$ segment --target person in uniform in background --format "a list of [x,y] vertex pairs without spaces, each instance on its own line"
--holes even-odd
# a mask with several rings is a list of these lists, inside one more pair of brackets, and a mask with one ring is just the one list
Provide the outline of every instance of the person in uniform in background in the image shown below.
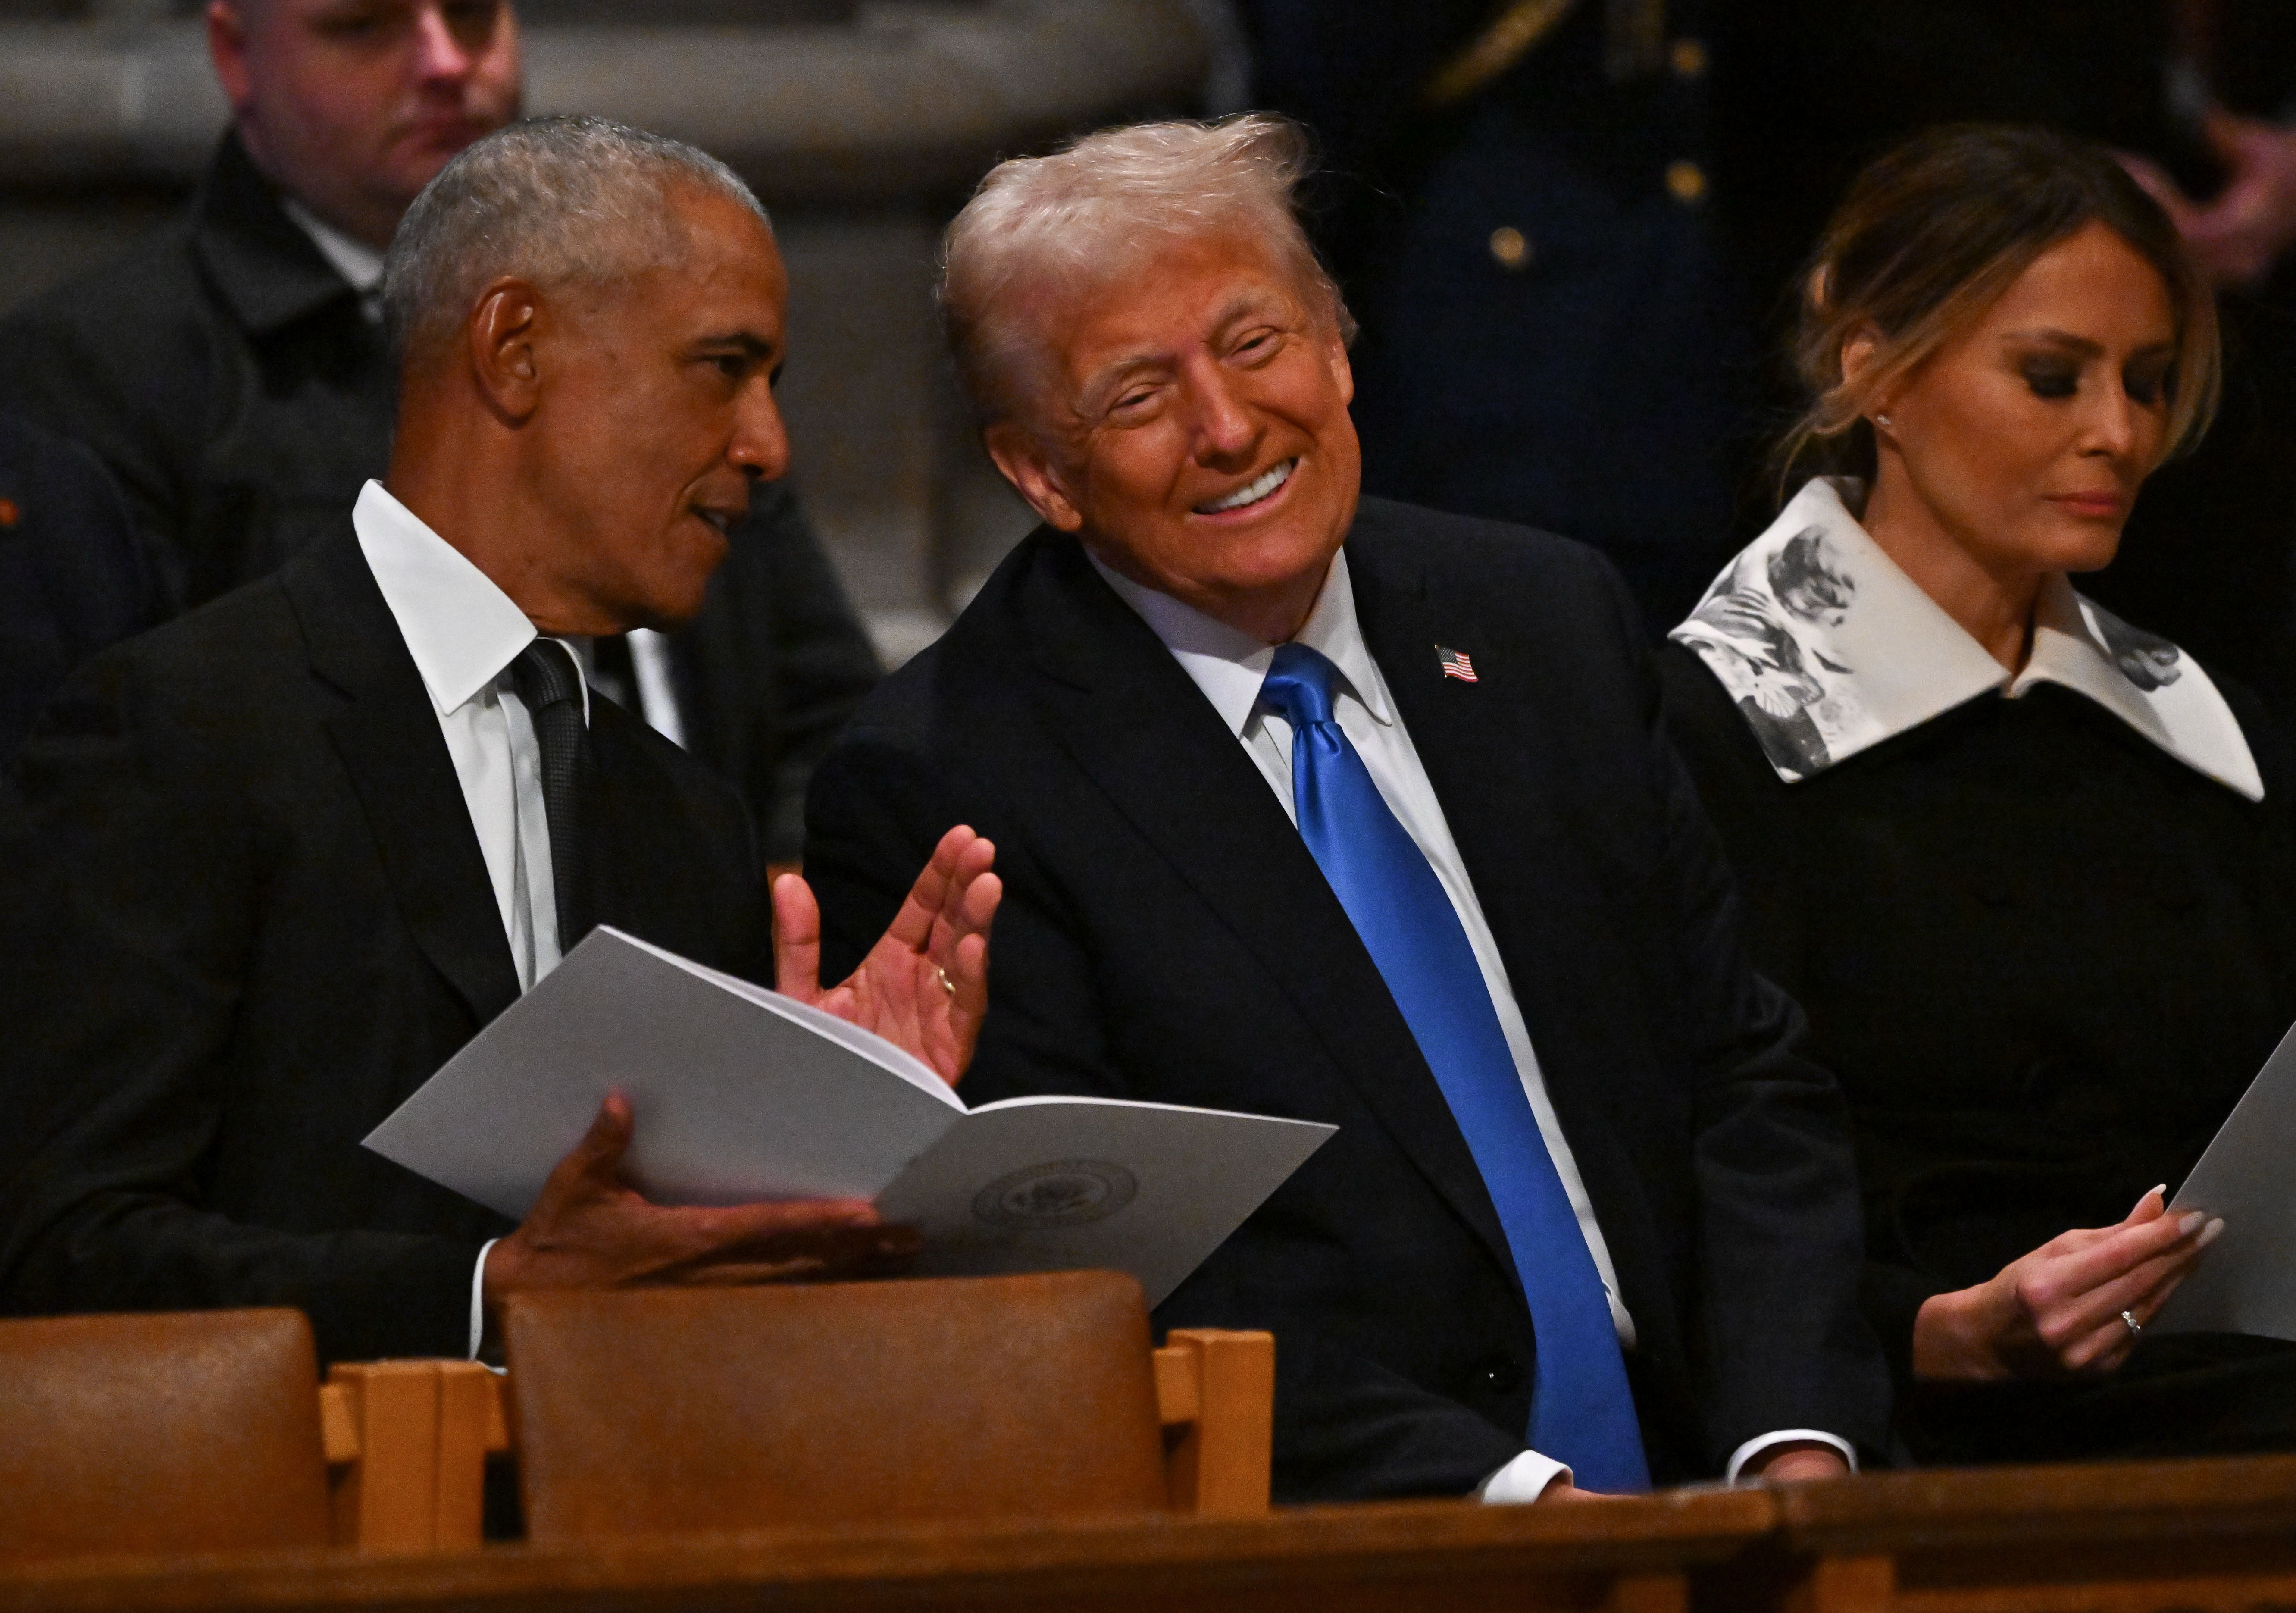
[[108,645],[155,624],[160,618],[161,604],[156,572],[109,475],[89,449],[0,411],[0,764],[12,755],[52,694],[81,662]]
[[1380,0],[1242,0],[1257,66],[1259,103],[1303,120],[1317,139],[1327,176],[1308,217],[1363,328],[1353,352],[1366,492],[1552,530],[1595,545],[1621,570],[1652,630],[1679,618],[1726,552],[1750,405],[1749,294],[1728,243],[1729,202],[1742,188],[1723,184],[1712,101],[1716,45],[1699,0],[1440,0],[1400,7]]
[[[0,404],[91,447],[111,472],[158,559],[168,613],[195,605],[271,571],[340,523],[389,457],[398,378],[379,321],[383,253],[407,204],[455,153],[516,115],[521,89],[518,25],[508,0],[213,0],[205,12],[210,53],[234,119],[183,222],[111,264],[37,298],[0,322]],[[796,856],[806,779],[830,737],[878,675],[874,655],[815,536],[786,486],[761,485],[700,616],[676,635],[609,636],[585,648],[594,681],[718,770],[745,794],[775,860]]]

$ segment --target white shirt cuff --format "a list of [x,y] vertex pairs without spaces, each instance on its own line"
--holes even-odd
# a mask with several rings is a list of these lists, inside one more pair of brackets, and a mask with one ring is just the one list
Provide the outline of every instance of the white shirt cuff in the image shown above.
[[484,1318],[483,1304],[483,1280],[488,1255],[498,1239],[489,1239],[481,1248],[474,1270],[472,1282],[469,1317],[469,1346],[467,1359],[477,1360],[483,1340]]
[[1754,1459],[1775,1446],[1786,1444],[1817,1443],[1831,1446],[1842,1456],[1853,1475],[1859,1469],[1854,1447],[1838,1436],[1824,1431],[1812,1429],[1784,1429],[1760,1436],[1743,1443],[1733,1454],[1726,1469],[1724,1478],[1726,1484],[1737,1484],[1742,1470]]
[[1475,1493],[1476,1499],[1488,1504],[1520,1504],[1536,1502],[1556,1478],[1570,1479],[1572,1473],[1568,1466],[1533,1451],[1526,1451],[1486,1477]]

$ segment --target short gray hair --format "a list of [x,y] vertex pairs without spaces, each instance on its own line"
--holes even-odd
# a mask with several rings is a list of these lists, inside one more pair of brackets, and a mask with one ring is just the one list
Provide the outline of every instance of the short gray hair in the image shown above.
[[421,193],[401,222],[388,254],[382,290],[387,322],[402,358],[453,338],[487,284],[511,275],[541,286],[604,284],[680,254],[686,244],[669,202],[674,187],[689,185],[734,202],[766,221],[767,214],[749,188],[725,163],[690,145],[598,117],[545,117],[513,123],[482,138],[456,156]]
[[1031,292],[1111,281],[1169,241],[1234,234],[1254,238],[1292,273],[1300,290],[1344,341],[1352,341],[1356,327],[1335,284],[1318,259],[1294,211],[1297,188],[1313,169],[1308,140],[1298,126],[1276,115],[1247,113],[1211,122],[1165,121],[1117,128],[1085,136],[1052,156],[1006,160],[990,171],[946,233],[938,294],[944,326],[962,381],[983,425],[1014,417],[1041,387],[1052,359],[1044,332],[1029,327],[1021,306]]

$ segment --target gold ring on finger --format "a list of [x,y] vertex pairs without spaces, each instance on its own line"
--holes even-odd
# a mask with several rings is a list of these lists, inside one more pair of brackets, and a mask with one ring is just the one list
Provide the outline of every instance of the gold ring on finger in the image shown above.
[[939,984],[946,992],[952,997],[957,994],[958,988],[956,983],[944,967],[937,966],[935,971]]

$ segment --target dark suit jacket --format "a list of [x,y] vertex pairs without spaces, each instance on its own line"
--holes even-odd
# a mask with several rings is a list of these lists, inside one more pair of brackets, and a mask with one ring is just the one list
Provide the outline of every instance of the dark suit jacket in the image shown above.
[[[184,222],[89,276],[37,299],[0,321],[0,403],[92,447],[119,481],[135,520],[162,559],[168,614],[261,577],[345,522],[364,482],[386,469],[396,413],[397,370],[380,332],[362,315],[357,296],[290,218],[234,136],[226,137]],[[804,786],[829,737],[877,679],[876,658],[815,535],[786,486],[760,487],[697,621],[671,638],[689,745],[750,801],[775,858],[797,854]]]
[[[1424,1060],[1350,923],[1259,773],[1165,646],[1092,571],[1074,542],[1042,531],[1023,542],[939,644],[889,679],[823,764],[809,800],[808,866],[825,908],[830,971],[843,968],[886,921],[938,834],[964,820],[995,840],[1006,893],[993,941],[991,1010],[964,1094],[972,1102],[1027,1091],[1084,1091],[1336,1122],[1339,1133],[1160,1309],[1159,1323],[1273,1328],[1278,1337],[1277,1489],[1287,1499],[1464,1492],[1522,1450],[1533,1375],[1533,1327],[1490,1201]],[[1860,1225],[1839,1097],[1828,1074],[1798,1057],[1799,1010],[1746,967],[1736,940],[1736,897],[1680,766],[1657,731],[1657,688],[1614,572],[1578,546],[1524,531],[1366,499],[1347,544],[1360,616],[1497,937],[1640,1335],[1629,1361],[1655,1477],[1711,1475],[1743,1440],[1783,1428],[1817,1427],[1877,1448],[1885,1436],[1887,1373],[1855,1304]],[[1468,651],[1481,680],[1471,685],[1439,674],[1435,645]]]
[[155,623],[160,608],[154,572],[109,474],[88,449],[12,415],[0,413],[0,762],[13,753],[49,696],[72,671],[94,652]]
[[[518,981],[479,844],[430,697],[348,530],[318,540],[274,576],[96,658],[54,704],[0,790],[0,1018],[9,1027],[0,1092],[0,1305],[21,1313],[291,1304],[309,1313],[324,1359],[463,1353],[472,1267],[482,1241],[507,1229],[499,1217],[359,1148],[361,1138],[518,994]],[[603,816],[626,901],[612,920],[665,946],[742,974],[757,971],[764,937],[746,817],[733,794],[669,743],[603,700],[593,704]]]

